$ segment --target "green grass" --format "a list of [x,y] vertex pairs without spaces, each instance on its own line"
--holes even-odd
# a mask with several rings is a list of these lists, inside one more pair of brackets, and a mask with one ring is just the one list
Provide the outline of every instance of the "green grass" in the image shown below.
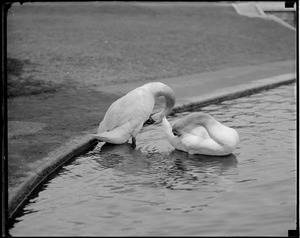
[[28,78],[47,83],[52,82],[56,84],[71,87],[92,86],[119,83],[133,81],[153,81],[161,78],[178,76],[222,69],[229,67],[251,65],[278,61],[295,59],[295,32],[275,22],[256,18],[250,18],[238,15],[231,6],[219,6],[199,3],[199,6],[176,6],[172,3],[168,6],[153,6],[120,2],[114,3],[92,2],[90,3],[25,3],[21,6],[17,3],[13,4],[8,14],[8,56],[22,61],[26,60],[30,63],[24,65],[22,73]]

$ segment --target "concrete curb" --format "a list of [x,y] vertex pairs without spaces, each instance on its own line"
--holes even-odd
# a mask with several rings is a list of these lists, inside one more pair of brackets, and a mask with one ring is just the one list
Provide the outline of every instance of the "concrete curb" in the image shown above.
[[283,85],[292,83],[296,81],[296,75],[292,73],[286,74],[268,78],[256,80],[251,82],[251,83],[240,85],[233,87],[224,88],[213,93],[208,96],[204,96],[187,98],[191,102],[184,104],[184,103],[177,105],[173,108],[172,114],[192,110],[206,106],[213,103],[218,103],[226,100],[230,100],[241,97],[250,95],[259,92],[263,90],[267,90],[273,88]]
[[[46,163],[41,166],[30,176],[28,180],[21,184],[11,195],[11,197],[8,202],[8,205],[9,221],[16,216],[18,212],[27,201],[30,195],[39,189],[41,185],[45,183],[52,173],[56,172],[60,167],[75,157],[89,150],[99,142],[86,134],[85,136],[74,138],[67,143],[57,149],[53,152],[45,159]],[[223,89],[204,97],[195,97],[187,98],[189,102],[187,103],[178,103],[173,109],[172,116],[176,113],[197,109],[213,103],[218,103],[222,101],[229,100],[253,94],[263,90],[274,88],[279,86],[296,82],[296,74],[285,74],[273,77],[257,80],[250,83]]]

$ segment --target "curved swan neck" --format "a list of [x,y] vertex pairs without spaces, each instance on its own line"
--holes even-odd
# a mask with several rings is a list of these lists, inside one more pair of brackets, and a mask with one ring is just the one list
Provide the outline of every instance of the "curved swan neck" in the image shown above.
[[168,140],[172,146],[179,150],[181,150],[185,151],[185,149],[181,142],[180,138],[174,135],[172,131],[172,127],[166,118],[167,117],[163,117],[162,120],[162,124],[163,130]]
[[153,95],[156,98],[163,96],[165,97],[165,105],[163,109],[158,113],[154,114],[154,116],[152,116],[154,120],[159,120],[160,122],[164,116],[168,116],[171,112],[175,104],[175,94],[173,90],[171,88],[164,84],[159,82],[153,82],[144,85],[143,88],[147,88]]
[[205,114],[201,112],[196,112],[190,114],[186,117],[179,120],[173,125],[173,129],[180,129],[185,127],[185,126],[193,124],[194,125],[204,126],[205,127],[212,123],[216,123],[215,119],[208,114]]
[[168,139],[169,139],[170,143],[172,143],[172,144],[176,141],[174,140],[179,138],[175,136],[172,131],[172,127],[169,122],[166,118],[165,115],[162,119],[162,124],[163,130]]

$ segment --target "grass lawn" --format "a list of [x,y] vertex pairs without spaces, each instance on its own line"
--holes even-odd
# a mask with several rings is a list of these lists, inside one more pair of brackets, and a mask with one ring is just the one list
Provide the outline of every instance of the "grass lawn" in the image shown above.
[[228,67],[241,66],[295,59],[295,32],[275,22],[256,18],[250,18],[238,15],[231,6],[220,6],[216,4],[195,3],[191,6],[172,4],[136,4],[132,2],[96,2],[84,3],[80,2],[34,3],[27,2],[22,5],[15,2],[9,10],[8,19],[7,49],[9,60],[8,95],[13,96],[55,91],[59,89],[120,83],[131,81],[153,81],[161,78],[185,75],[222,69]]

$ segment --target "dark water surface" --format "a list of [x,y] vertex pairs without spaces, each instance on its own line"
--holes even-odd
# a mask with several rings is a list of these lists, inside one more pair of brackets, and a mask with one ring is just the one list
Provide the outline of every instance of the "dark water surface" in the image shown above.
[[[240,138],[239,146],[233,154],[223,157],[191,155],[173,149],[165,137],[160,124],[146,127],[137,137],[137,148],[133,151],[129,144],[121,145],[111,145],[99,143],[94,150],[76,158],[73,162],[63,167],[54,178],[45,184],[43,188],[25,207],[22,216],[18,217],[10,232],[12,236],[147,236],[155,235],[214,236],[257,236],[261,235],[280,236],[287,236],[288,230],[296,228],[296,112],[295,83],[249,96],[205,107],[200,110],[208,113],[224,124],[234,128],[239,132]],[[168,120],[172,123],[187,113],[182,113]]]

